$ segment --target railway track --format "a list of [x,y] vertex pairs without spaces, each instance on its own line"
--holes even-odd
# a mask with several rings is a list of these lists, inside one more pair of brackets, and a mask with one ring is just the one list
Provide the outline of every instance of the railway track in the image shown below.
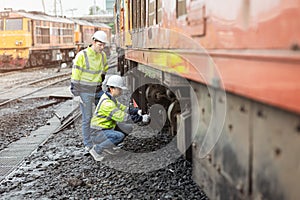
[[19,99],[30,95],[37,92],[49,87],[50,86],[54,85],[58,83],[63,82],[67,80],[69,80],[69,76],[68,78],[64,78],[64,79],[49,83],[46,85],[42,87],[36,89],[27,93],[21,95],[11,99],[9,99],[5,101],[0,103],[0,107],[12,102]]
[[70,76],[72,74],[69,72],[67,73],[61,74],[48,77],[43,78],[36,80],[30,82],[15,86],[6,90],[0,92],[0,95],[14,90],[15,89],[28,86],[43,82],[52,80],[57,78],[61,78],[66,76]]
[[0,73],[0,90],[2,94],[2,92],[12,88],[16,88],[21,86],[25,86],[27,84],[32,84],[32,82],[48,78],[54,76],[61,75],[66,73],[70,73],[70,69],[69,68],[63,69],[59,72],[57,72],[57,70],[53,68],[35,68],[33,69],[29,69],[4,73]]
[[[53,75],[54,72],[46,69],[47,70],[39,71],[41,70],[37,70],[30,71],[29,75],[28,72],[22,73],[17,72],[11,73],[7,76],[3,76],[1,77],[9,83],[1,84],[3,88],[0,93],[0,99],[4,99],[5,100],[0,103],[0,106],[3,106],[7,104],[17,100],[21,98],[26,97],[40,91],[55,85],[69,80],[71,74],[70,69],[65,70],[62,72],[58,74],[56,73]],[[11,99],[6,97],[10,95],[8,94],[13,92],[13,93],[17,91],[17,89],[23,88],[27,88],[30,87],[37,87],[26,92],[22,91],[21,93],[15,94]],[[25,81],[24,77],[28,77],[29,76]],[[14,84],[13,82],[17,83],[19,84]],[[23,83],[22,82],[23,79],[24,80]]]

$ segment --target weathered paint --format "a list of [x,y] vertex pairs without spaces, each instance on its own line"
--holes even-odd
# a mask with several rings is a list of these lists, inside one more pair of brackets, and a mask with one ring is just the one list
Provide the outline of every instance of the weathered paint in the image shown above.
[[[197,98],[191,98],[191,127],[184,119],[183,112],[178,121],[185,124],[179,134],[179,147],[182,153],[187,148],[186,139],[190,137],[189,130],[199,127],[198,131],[191,131],[194,140],[192,146],[193,177],[196,181],[205,191],[211,199],[297,199],[300,195],[298,188],[300,178],[298,157],[299,147],[300,81],[299,77],[300,71],[300,30],[299,26],[300,12],[300,0],[234,0],[224,1],[186,0],[187,14],[176,18],[176,1],[167,2],[163,1],[162,21],[146,26],[130,32],[133,44],[126,46],[119,46],[125,50],[125,59],[156,69],[146,73],[154,72],[150,76],[169,84],[163,80],[167,73],[172,73],[184,77],[191,82]],[[224,88],[227,93],[226,115],[225,122],[219,139],[213,132],[206,137],[207,132],[214,118],[212,110],[218,110],[224,102],[218,95]],[[176,64],[170,55],[177,55],[186,67],[176,70]],[[124,16],[125,20],[132,19]],[[214,92],[209,92],[208,87]]]

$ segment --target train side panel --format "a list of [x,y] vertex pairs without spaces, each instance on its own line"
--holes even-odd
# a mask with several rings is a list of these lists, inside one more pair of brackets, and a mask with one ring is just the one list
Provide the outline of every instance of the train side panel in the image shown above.
[[[189,109],[182,109],[169,120],[171,126],[176,127],[175,119],[181,126],[177,132],[179,149],[193,162],[193,179],[202,187],[211,199],[297,199],[300,195],[298,188],[300,177],[300,161],[296,154],[300,149],[299,127],[300,123],[300,82],[298,76],[299,72],[300,54],[299,48],[300,36],[299,22],[300,0],[262,1],[257,0],[243,1],[233,0],[229,1],[207,1],[197,0],[157,1],[149,0],[127,1],[118,0],[116,7],[118,33],[119,64],[118,68],[122,74],[130,74],[133,69],[137,69],[142,77],[147,77],[162,84],[166,87],[174,88],[175,81],[168,81],[166,77],[180,76],[189,81],[191,94],[195,92],[196,96],[190,96]],[[169,96],[162,90],[147,85],[138,93],[148,96],[144,100],[141,94],[138,98],[147,110],[147,105],[151,107],[151,99],[148,94],[155,96]],[[164,107],[173,113],[173,103],[170,98],[170,104]],[[224,119],[214,118],[219,116],[224,112]],[[134,78],[128,82],[136,84],[137,80]],[[176,87],[186,87],[181,84]]]
[[38,13],[23,13],[23,15],[28,16],[32,18],[32,25],[33,41],[31,49],[30,60],[30,66],[53,65],[59,66],[61,62],[70,63],[75,54],[74,33],[74,23],[68,19],[62,18],[57,18],[50,16],[45,16]]

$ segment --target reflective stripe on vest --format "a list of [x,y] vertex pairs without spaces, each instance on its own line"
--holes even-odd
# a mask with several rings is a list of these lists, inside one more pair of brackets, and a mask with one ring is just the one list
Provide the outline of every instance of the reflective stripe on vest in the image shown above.
[[[98,114],[98,110],[99,110],[101,106],[104,101],[109,99],[110,98],[105,98],[101,100],[98,104],[95,111],[95,115],[100,118],[106,118],[107,120],[111,120],[114,114],[115,113],[119,110],[120,110],[119,106],[113,110],[109,113],[109,116],[99,115]],[[117,101],[116,103],[112,98],[111,100],[117,104],[118,105]]]
[[[73,67],[74,73],[74,77],[72,74],[71,82],[78,84],[90,86],[98,86],[102,84],[101,74],[106,74],[105,69],[105,65],[106,67],[104,59],[105,57],[103,52],[101,52],[101,62],[102,66],[100,66],[101,70],[95,70],[97,71],[91,70],[89,59],[87,53],[87,49],[85,49],[84,51],[83,49],[83,54],[85,61],[86,68],[76,65],[76,63],[74,63]],[[75,77],[77,73],[82,75],[79,77],[80,76]]]
[[[91,69],[90,68],[90,63],[89,63],[87,54],[86,50],[83,50],[84,55],[85,59],[86,67],[87,65],[87,70]],[[104,63],[104,56],[103,52],[101,52],[102,60],[101,58],[103,69],[101,70],[99,70],[101,74],[105,73],[104,70],[104,69],[107,64],[108,63]]]

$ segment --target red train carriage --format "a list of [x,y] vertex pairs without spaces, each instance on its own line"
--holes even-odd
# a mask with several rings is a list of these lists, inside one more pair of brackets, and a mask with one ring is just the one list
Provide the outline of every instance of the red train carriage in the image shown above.
[[[116,29],[117,33],[115,38],[119,53],[119,69],[122,74],[127,75],[136,102],[151,112],[151,107],[156,104],[162,104],[163,109],[156,109],[157,118],[162,119],[167,118],[167,122],[177,136],[178,147],[193,163],[193,173],[195,181],[203,188],[211,199],[297,199],[300,195],[298,187],[300,178],[300,160],[297,154],[300,150],[300,81],[299,77],[300,71],[300,0],[247,0],[243,1],[237,0],[224,1],[184,0],[165,1],[161,0],[116,0],[115,9]],[[144,77],[141,81],[138,77]]]

